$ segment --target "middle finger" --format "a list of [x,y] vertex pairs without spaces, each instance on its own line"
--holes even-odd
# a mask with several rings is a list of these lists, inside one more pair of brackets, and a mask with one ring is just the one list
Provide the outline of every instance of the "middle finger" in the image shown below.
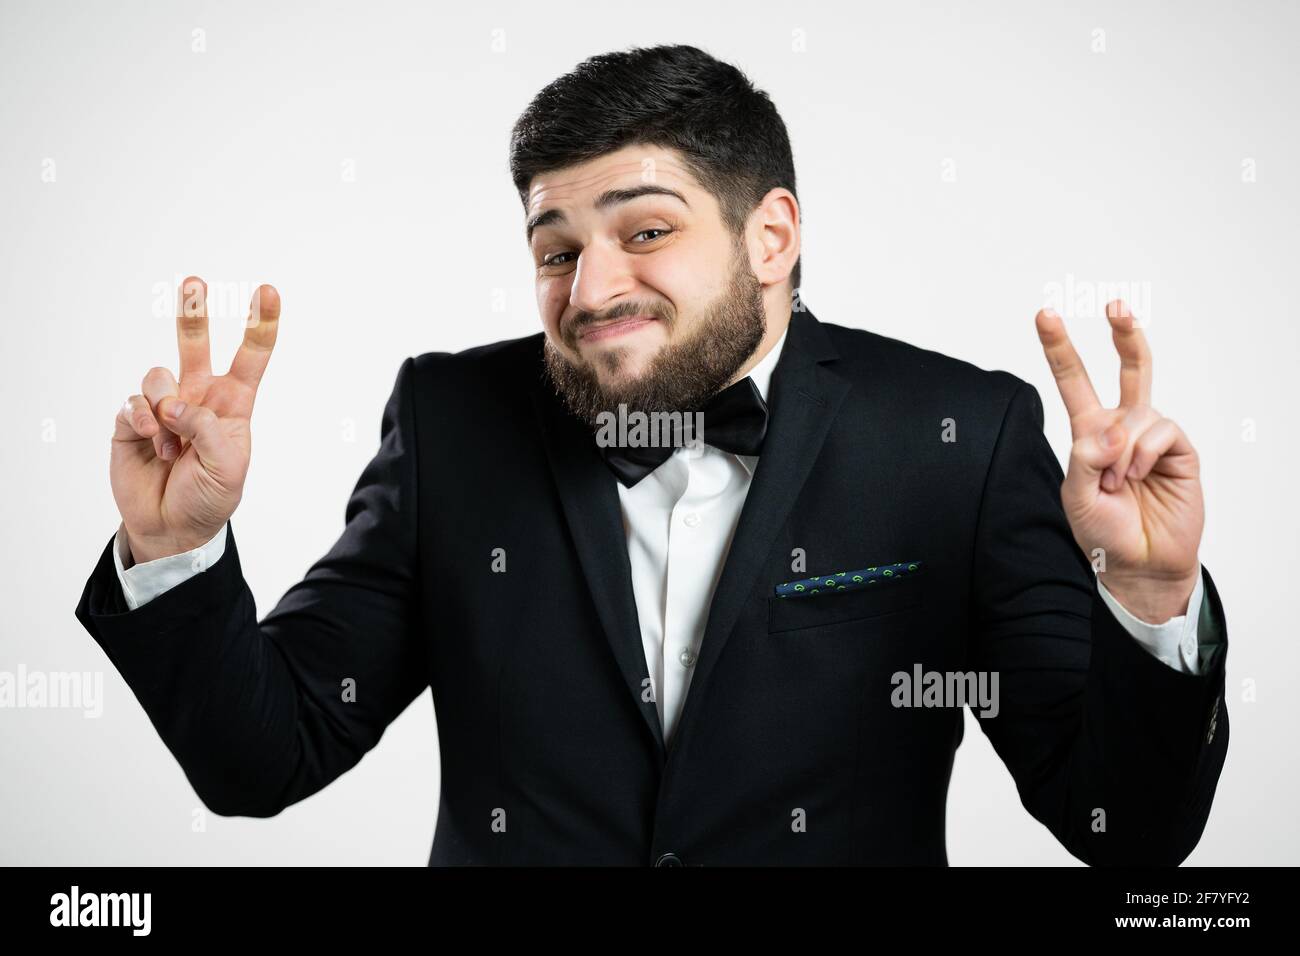
[[1114,300],[1106,306],[1106,314],[1112,328],[1112,337],[1121,360],[1120,383],[1120,406],[1150,405],[1151,399],[1152,367],[1151,353],[1144,334],[1123,300]]

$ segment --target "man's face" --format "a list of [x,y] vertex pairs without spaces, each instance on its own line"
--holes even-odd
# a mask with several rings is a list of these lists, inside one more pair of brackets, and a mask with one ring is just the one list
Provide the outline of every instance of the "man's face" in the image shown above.
[[591,422],[596,414],[624,402],[630,410],[693,410],[728,382],[758,346],[766,329],[762,288],[751,270],[746,247],[724,225],[717,200],[701,187],[672,150],[638,144],[576,166],[536,176],[531,184],[526,219],[536,274],[536,293],[546,336],[546,364],[551,377],[575,414]]

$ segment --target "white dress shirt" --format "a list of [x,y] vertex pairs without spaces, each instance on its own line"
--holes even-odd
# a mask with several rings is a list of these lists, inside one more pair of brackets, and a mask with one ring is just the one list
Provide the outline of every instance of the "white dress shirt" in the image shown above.
[[[666,742],[670,742],[687,693],[698,656],[709,609],[758,460],[721,451],[707,445],[677,448],[665,463],[630,488],[617,484],[627,542],[634,594],[648,670]],[[215,563],[224,552],[227,530],[225,525],[209,542],[191,551],[123,568],[128,555],[124,529],[120,526],[113,551],[117,572],[128,608],[135,609]],[[1199,674],[1202,656],[1196,630],[1204,591],[1199,575],[1186,613],[1159,624],[1143,622],[1131,614],[1101,585],[1100,595],[1123,628],[1149,652],[1170,667],[1184,673]],[[749,374],[765,400],[786,337],[785,333]]]

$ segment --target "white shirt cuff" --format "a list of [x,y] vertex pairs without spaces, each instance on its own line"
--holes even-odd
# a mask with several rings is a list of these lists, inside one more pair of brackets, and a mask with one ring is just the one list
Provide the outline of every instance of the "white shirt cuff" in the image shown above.
[[1197,631],[1203,597],[1203,575],[1199,573],[1185,614],[1173,617],[1161,624],[1153,624],[1140,620],[1123,607],[1098,578],[1099,591],[1103,599],[1118,621],[1131,636],[1149,652],[1168,666],[1182,673],[1199,674],[1200,650]]
[[227,536],[228,522],[211,540],[199,547],[186,552],[124,567],[125,559],[130,556],[124,526],[120,525],[114,542],[113,555],[118,578],[128,607],[134,610],[156,597],[206,569],[216,562],[223,554]]

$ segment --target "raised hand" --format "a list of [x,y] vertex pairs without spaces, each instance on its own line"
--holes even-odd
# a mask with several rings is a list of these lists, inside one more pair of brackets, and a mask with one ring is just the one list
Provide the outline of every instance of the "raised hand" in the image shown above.
[[1120,359],[1120,400],[1118,408],[1103,408],[1057,313],[1044,309],[1036,315],[1037,331],[1069,415],[1073,441],[1068,470],[1062,486],[1062,504],[1077,543],[1091,559],[1098,548],[1105,551],[1101,581],[1122,606],[1141,619],[1155,624],[1185,613],[1200,570],[1198,551],[1204,523],[1204,508],[1197,453],[1180,427],[1151,407],[1152,360],[1146,338],[1122,300],[1108,303],[1106,312]]
[[258,287],[253,296],[244,339],[226,375],[214,376],[211,369],[205,284],[196,277],[187,278],[178,294],[177,325],[180,381],[165,367],[153,367],[144,377],[141,394],[130,396],[117,413],[112,441],[109,478],[135,563],[188,551],[203,544],[219,532],[239,504],[251,454],[250,421],[258,385],[267,367],[276,338],[280,308],[279,294],[269,284]]

